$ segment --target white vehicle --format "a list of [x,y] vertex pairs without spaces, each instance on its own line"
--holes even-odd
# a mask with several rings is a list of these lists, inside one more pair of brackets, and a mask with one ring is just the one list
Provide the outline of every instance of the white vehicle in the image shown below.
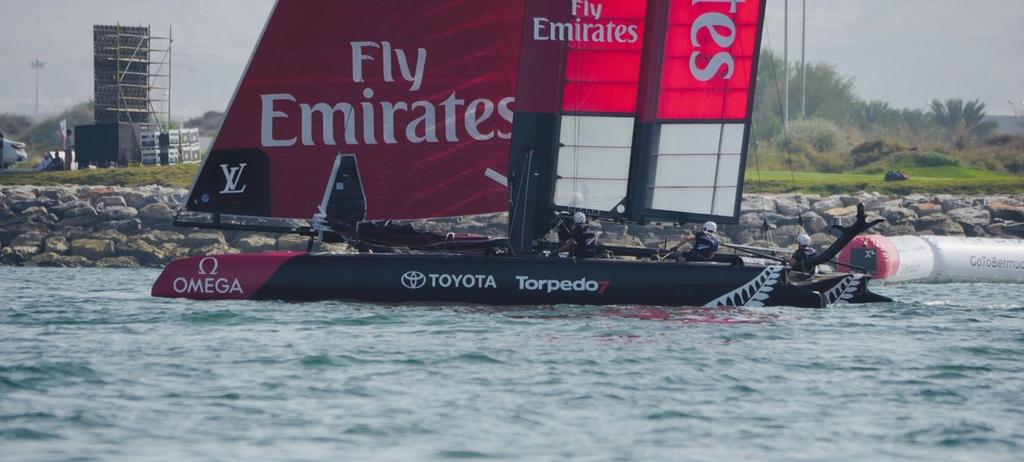
[[2,152],[0,152],[0,169],[5,169],[15,164],[26,162],[28,158],[24,144],[14,141],[4,139],[2,148]]

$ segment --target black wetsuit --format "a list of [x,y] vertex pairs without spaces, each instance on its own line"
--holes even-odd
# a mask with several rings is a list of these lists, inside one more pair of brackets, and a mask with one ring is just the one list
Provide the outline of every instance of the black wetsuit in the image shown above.
[[592,228],[586,224],[575,224],[570,231],[571,239],[575,241],[576,245],[570,250],[572,256],[579,258],[586,258],[593,257],[596,252],[596,235]]
[[806,261],[817,255],[817,251],[810,247],[806,246],[800,246],[794,253],[792,258],[796,261],[792,264],[792,268],[796,271],[812,274],[816,271],[816,267],[807,267]]
[[710,261],[718,250],[720,245],[719,239],[713,234],[702,231],[696,234],[692,249],[683,255],[689,261]]

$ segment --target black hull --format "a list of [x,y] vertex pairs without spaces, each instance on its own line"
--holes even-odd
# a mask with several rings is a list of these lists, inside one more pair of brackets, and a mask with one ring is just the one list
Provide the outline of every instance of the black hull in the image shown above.
[[186,258],[170,263],[153,287],[153,296],[200,299],[244,299],[306,301],[327,300],[353,300],[384,303],[431,302],[497,305],[550,305],[565,304],[588,305],[714,306],[785,306],[821,308],[830,302],[818,288],[796,286],[787,281],[788,269],[779,266],[738,268],[715,263],[683,263],[592,259],[584,260],[458,255],[417,255],[268,253]]

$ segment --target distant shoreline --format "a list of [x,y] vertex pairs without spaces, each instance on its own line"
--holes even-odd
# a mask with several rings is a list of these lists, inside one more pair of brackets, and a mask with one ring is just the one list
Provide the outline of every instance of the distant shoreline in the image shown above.
[[[111,267],[161,267],[174,258],[199,255],[247,252],[305,250],[309,239],[298,236],[181,228],[173,225],[175,211],[188,192],[182,188],[159,186],[0,186],[0,266]],[[826,232],[831,219],[850,219],[856,210],[855,203],[864,203],[870,215],[888,220],[872,231],[884,235],[931,234],[1024,238],[1024,196],[907,195],[890,197],[873,192],[853,195],[745,194],[739,224],[722,226],[720,234],[730,243],[790,246],[798,233],[807,230],[816,246],[826,246],[833,240]],[[676,240],[683,230],[677,227],[645,227],[596,222],[601,241],[611,244],[655,247]],[[506,216],[498,214],[452,221],[430,222],[423,226],[455,232],[499,236],[504,234]],[[765,241],[761,228],[765,219],[774,225],[772,242]],[[345,244],[328,244],[323,250],[341,252],[351,251]],[[802,215],[803,228],[798,224],[797,216]]]

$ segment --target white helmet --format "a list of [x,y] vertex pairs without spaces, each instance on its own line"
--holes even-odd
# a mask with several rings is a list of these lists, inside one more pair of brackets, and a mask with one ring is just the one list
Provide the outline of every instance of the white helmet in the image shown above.
[[707,221],[703,226],[703,230],[706,232],[713,233],[717,232],[717,225],[716,223],[712,221]]
[[805,233],[803,233],[798,236],[797,235],[796,242],[797,244],[802,246],[806,246],[810,245],[811,241],[810,237]]
[[573,216],[574,223],[579,224],[584,224],[586,221],[586,215],[582,212],[575,212]]

